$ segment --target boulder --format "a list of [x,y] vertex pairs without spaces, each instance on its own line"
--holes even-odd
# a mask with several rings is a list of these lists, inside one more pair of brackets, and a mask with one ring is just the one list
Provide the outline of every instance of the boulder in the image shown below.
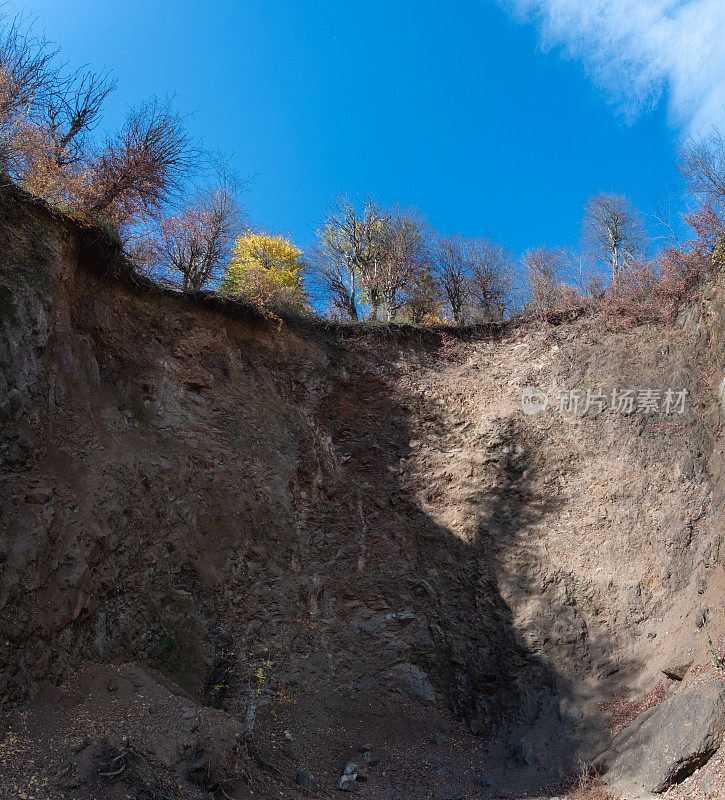
[[680,782],[708,761],[718,748],[725,732],[725,681],[713,680],[686,688],[642,714],[615,737],[610,751],[603,759],[606,770],[604,777],[611,790],[629,798],[665,791],[669,785]]

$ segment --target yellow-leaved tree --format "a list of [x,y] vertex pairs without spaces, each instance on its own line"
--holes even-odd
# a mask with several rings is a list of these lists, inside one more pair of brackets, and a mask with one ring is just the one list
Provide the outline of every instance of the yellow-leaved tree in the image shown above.
[[245,233],[237,238],[232,249],[232,255],[220,287],[222,294],[229,297],[237,297],[251,303],[268,316],[280,311],[307,312],[311,310],[304,280],[305,265],[302,260],[302,251],[284,237],[265,234]]

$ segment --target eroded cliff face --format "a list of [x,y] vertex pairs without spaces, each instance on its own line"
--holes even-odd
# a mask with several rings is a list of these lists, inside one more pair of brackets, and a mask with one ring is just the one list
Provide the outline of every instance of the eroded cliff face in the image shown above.
[[[725,490],[722,468],[723,292],[716,286],[672,328],[642,328],[613,334],[594,321],[508,328],[442,346],[437,334],[344,334],[326,326],[276,326],[206,302],[130,287],[97,269],[83,231],[35,206],[16,202],[4,204],[0,261],[0,568],[0,700],[7,709],[29,701],[43,684],[64,682],[82,662],[147,664],[180,686],[197,702],[243,716],[266,647],[279,690],[314,720],[317,695],[353,705],[362,697],[396,715],[451,712],[471,731],[484,737],[492,775],[514,770],[511,786],[554,785],[582,758],[591,758],[609,744],[609,728],[601,704],[616,694],[643,695],[663,679],[668,692],[708,659],[703,614],[715,639],[723,635],[722,507]],[[557,400],[539,415],[522,413],[521,390],[533,384],[553,396],[557,387],[580,390],[644,388],[688,390],[685,413],[559,413]]]

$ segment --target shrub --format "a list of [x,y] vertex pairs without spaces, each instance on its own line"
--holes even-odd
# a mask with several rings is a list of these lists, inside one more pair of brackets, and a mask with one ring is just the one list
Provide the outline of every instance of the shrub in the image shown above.
[[619,275],[618,279],[609,286],[599,300],[599,312],[607,327],[613,329],[622,329],[661,318],[662,311],[656,300],[657,275],[650,266],[640,266]]

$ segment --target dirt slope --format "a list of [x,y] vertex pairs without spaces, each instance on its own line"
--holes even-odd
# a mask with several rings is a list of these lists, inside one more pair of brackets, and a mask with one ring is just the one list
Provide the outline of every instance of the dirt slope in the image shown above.
[[[41,798],[291,796],[299,768],[315,774],[317,794],[329,796],[347,761],[360,761],[363,742],[375,745],[368,779],[355,790],[371,798],[548,796],[564,791],[580,760],[593,761],[611,745],[611,699],[639,700],[662,683],[659,699],[703,677],[710,662],[706,629],[718,647],[723,642],[723,403],[725,291],[717,284],[672,327],[609,332],[598,321],[518,326],[460,341],[409,333],[344,335],[324,327],[274,327],[204,302],[137,290],[102,275],[82,231],[36,207],[6,200],[0,225],[4,242],[0,258],[0,627],[0,699],[5,710],[0,758],[5,796]],[[559,413],[556,389],[588,390],[687,389],[685,413]],[[260,710],[250,753],[244,745],[244,711],[255,692],[274,702]],[[531,385],[551,396],[547,411],[524,415],[520,394]]]

